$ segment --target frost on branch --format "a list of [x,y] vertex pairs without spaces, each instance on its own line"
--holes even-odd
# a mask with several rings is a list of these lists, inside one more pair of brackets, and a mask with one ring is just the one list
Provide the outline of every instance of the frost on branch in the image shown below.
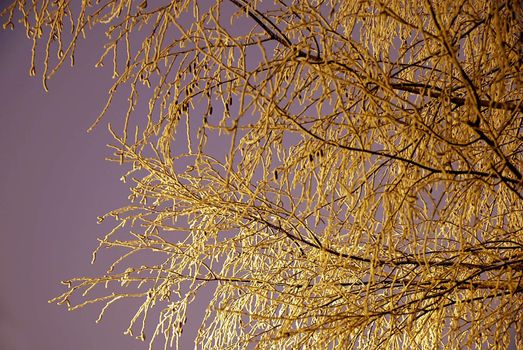
[[[123,181],[130,185],[129,204],[100,218],[114,217],[116,228],[100,240],[100,248],[113,248],[121,254],[102,276],[74,278],[66,282],[67,292],[52,300],[73,309],[93,303],[100,303],[102,315],[113,302],[135,298],[139,306],[126,333],[155,344],[175,347],[190,314],[188,310],[201,291],[215,291],[195,342],[203,349],[306,349],[494,348],[523,347],[523,286],[522,11],[519,1],[355,1],[120,1],[114,0],[84,1],[76,7],[66,0],[28,2],[20,0],[2,10],[5,28],[20,20],[34,44],[31,74],[40,73],[45,83],[68,59],[73,64],[75,49],[92,27],[104,26],[107,41],[98,65],[112,64],[114,84],[95,124],[100,124],[120,89],[128,95],[128,107],[119,128],[112,126],[114,159],[125,166]],[[149,106],[146,113],[132,113],[141,106]]]

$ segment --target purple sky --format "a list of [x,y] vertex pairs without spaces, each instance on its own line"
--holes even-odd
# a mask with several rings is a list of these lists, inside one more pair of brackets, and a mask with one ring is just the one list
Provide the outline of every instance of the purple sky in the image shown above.
[[[100,325],[95,323],[100,306],[91,306],[75,312],[67,312],[65,307],[46,303],[50,299],[65,290],[59,281],[67,278],[104,272],[103,264],[90,265],[91,253],[97,244],[96,239],[106,233],[110,225],[96,225],[96,217],[127,202],[128,188],[118,180],[124,169],[103,159],[110,153],[105,145],[112,141],[103,122],[91,135],[85,132],[95,118],[105,100],[107,90],[111,83],[110,67],[98,70],[93,67],[100,52],[101,36],[91,35],[78,49],[75,68],[64,67],[49,83],[50,92],[45,94],[39,77],[28,77],[31,44],[25,37],[23,26],[18,25],[15,31],[0,31],[0,151],[0,232],[2,239],[0,250],[0,267],[2,275],[0,293],[0,349],[20,350],[73,349],[77,350],[98,349],[145,349],[148,345],[123,335],[133,309],[117,305],[108,311]],[[115,105],[110,117],[117,119],[126,106]],[[193,347],[186,341],[184,348]]]

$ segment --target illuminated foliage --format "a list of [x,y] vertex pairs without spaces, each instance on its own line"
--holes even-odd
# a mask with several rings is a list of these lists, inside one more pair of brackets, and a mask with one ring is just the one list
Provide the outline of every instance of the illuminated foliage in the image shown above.
[[[121,255],[103,276],[67,280],[68,291],[52,300],[73,309],[98,301],[105,308],[115,301],[135,297],[141,304],[127,331],[153,344],[175,345],[186,321],[188,307],[201,291],[214,293],[196,340],[201,349],[407,349],[508,348],[510,342],[523,349],[523,14],[519,0],[386,1],[370,0],[290,1],[204,0],[156,1],[113,0],[69,1],[16,1],[2,11],[6,28],[20,19],[34,43],[31,74],[35,74],[40,51],[43,56],[43,85],[68,60],[72,60],[80,39],[91,27],[104,26],[108,38],[99,65],[112,61],[114,83],[97,125],[120,90],[127,92],[129,104],[123,127],[115,130],[114,159],[130,169],[121,179],[131,184],[130,205],[106,214],[116,220],[116,228],[100,240],[100,247],[114,247]],[[148,101],[148,114],[132,113]]]

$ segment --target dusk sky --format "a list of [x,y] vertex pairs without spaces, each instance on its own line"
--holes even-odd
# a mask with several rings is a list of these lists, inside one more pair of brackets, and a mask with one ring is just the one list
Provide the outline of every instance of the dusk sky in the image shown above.
[[[60,281],[69,278],[92,274],[104,274],[104,260],[90,266],[91,252],[97,245],[97,240],[111,228],[111,223],[100,225],[96,224],[96,217],[127,203],[128,187],[118,180],[124,169],[103,159],[110,154],[106,144],[112,142],[104,122],[89,135],[86,131],[105,103],[106,92],[111,83],[109,68],[95,70],[94,65],[100,53],[101,36],[92,35],[82,41],[76,56],[76,66],[72,69],[66,66],[49,83],[50,92],[45,93],[39,76],[43,62],[38,60],[37,77],[29,77],[31,42],[26,39],[23,26],[19,25],[12,31],[0,30],[0,115],[2,123],[0,130],[0,230],[2,241],[0,252],[0,267],[2,275],[0,293],[0,349],[21,350],[73,349],[77,350],[100,349],[144,349],[148,345],[123,334],[135,308],[118,304],[108,312],[100,324],[95,324],[100,305],[91,306],[74,312],[67,312],[66,307],[47,303],[49,299],[65,291]],[[108,117],[117,120],[124,107],[115,105]]]

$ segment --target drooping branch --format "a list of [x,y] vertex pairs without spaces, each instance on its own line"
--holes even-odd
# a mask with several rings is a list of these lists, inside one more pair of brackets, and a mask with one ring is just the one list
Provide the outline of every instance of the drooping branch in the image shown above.
[[[421,96],[426,96],[432,98],[437,99],[443,96],[443,93],[436,87],[420,83],[391,83],[390,85],[393,89],[411,93]],[[479,100],[479,106],[484,107],[512,111],[518,111],[523,113],[523,105],[521,101],[517,103],[511,102],[500,102],[488,100]],[[449,101],[457,106],[462,106],[466,104],[466,98],[449,96]]]

